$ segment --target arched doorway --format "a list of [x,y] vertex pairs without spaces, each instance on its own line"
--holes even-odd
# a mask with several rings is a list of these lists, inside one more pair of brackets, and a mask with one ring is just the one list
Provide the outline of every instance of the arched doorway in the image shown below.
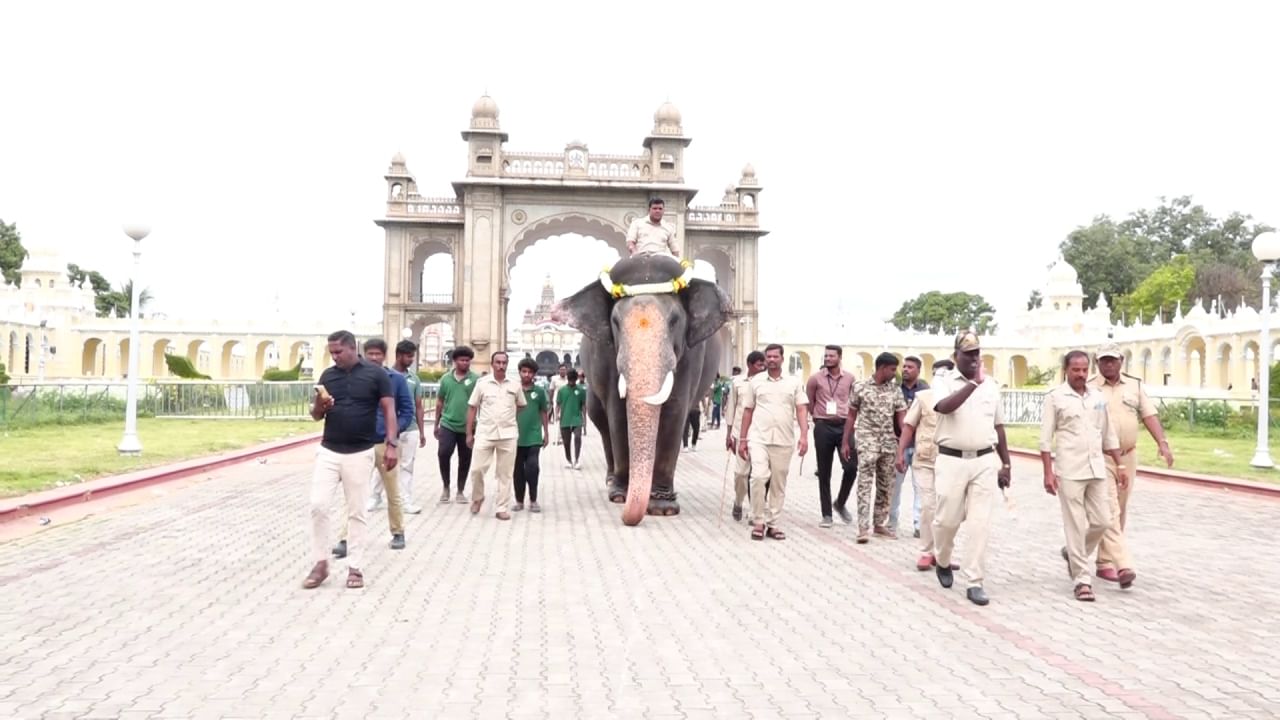
[[1214,359],[1214,367],[1216,371],[1216,388],[1223,390],[1235,390],[1231,372],[1233,357],[1232,346],[1227,342],[1223,342],[1218,347]]
[[81,374],[85,376],[93,376],[100,377],[105,376],[106,367],[105,345],[101,339],[96,337],[85,340],[82,350]]
[[549,351],[543,351],[538,353],[535,359],[538,365],[538,374],[550,377],[557,374],[561,361],[555,352]]
[[1185,384],[1192,388],[1203,388],[1206,380],[1206,344],[1203,338],[1197,334],[1185,339],[1183,346],[1186,361],[1185,370]]
[[410,285],[410,302],[425,305],[453,305],[455,296],[455,267],[456,261],[453,250],[453,241],[451,237],[446,239],[435,238],[419,241],[414,248],[411,260]]
[[220,379],[243,378],[245,369],[246,347],[240,340],[232,340],[223,343],[220,355]]
[[151,374],[154,377],[167,377],[171,375],[165,357],[166,354],[176,354],[176,349],[169,339],[159,339],[153,343]]
[[1021,387],[1025,385],[1028,377],[1028,363],[1025,356],[1019,354],[1010,357],[1010,383],[1013,388]]

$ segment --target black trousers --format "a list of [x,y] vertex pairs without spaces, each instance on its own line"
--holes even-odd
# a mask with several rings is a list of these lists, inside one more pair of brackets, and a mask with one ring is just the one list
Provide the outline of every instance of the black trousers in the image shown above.
[[540,470],[539,464],[541,445],[534,446],[517,446],[514,469],[514,485],[516,502],[523,504],[527,485],[530,502],[537,502]]
[[[565,455],[566,461],[572,463],[577,462],[580,457],[582,441],[583,430],[582,426],[573,427],[561,426],[561,437]],[[571,456],[570,446],[571,438],[573,442],[573,450]]]
[[450,465],[452,456],[456,447],[458,455],[458,471],[457,490],[460,494],[464,489],[469,471],[472,457],[472,449],[466,445],[466,433],[457,433],[441,425],[438,450],[438,456],[440,475],[445,489],[448,490],[450,485]]
[[843,423],[833,423],[822,420],[815,420],[813,430],[822,517],[832,516],[831,479],[833,468],[833,455],[839,458],[842,470],[840,486],[835,502],[835,506],[844,507],[853,488],[857,472],[857,453],[851,446],[851,458],[847,463],[839,454],[843,433]]
[[700,410],[693,410],[688,413],[686,423],[682,437],[682,446],[689,446],[690,436],[692,434],[692,443],[695,448],[698,441],[700,428]]

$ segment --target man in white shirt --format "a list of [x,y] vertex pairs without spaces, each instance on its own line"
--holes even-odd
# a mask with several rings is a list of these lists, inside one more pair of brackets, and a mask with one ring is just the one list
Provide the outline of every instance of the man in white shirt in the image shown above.
[[627,248],[632,257],[641,255],[666,254],[679,258],[680,253],[674,231],[662,223],[665,205],[661,198],[650,199],[647,218],[636,218],[629,226],[626,237]]

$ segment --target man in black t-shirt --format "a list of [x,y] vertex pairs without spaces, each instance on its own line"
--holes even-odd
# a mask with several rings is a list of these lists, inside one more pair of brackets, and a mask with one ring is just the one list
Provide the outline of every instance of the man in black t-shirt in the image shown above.
[[[348,522],[348,588],[363,588],[361,565],[366,525],[365,499],[375,462],[373,445],[386,442],[384,462],[388,470],[395,468],[398,430],[391,382],[384,369],[358,356],[354,334],[339,330],[328,337],[328,350],[335,364],[323,372],[316,388],[316,396],[311,412],[313,419],[325,421],[321,446],[317,452],[310,493],[314,566],[302,585],[309,590],[317,587],[328,577],[329,507],[334,487],[340,485],[344,493]],[[376,414],[383,413],[385,438],[376,437]]]

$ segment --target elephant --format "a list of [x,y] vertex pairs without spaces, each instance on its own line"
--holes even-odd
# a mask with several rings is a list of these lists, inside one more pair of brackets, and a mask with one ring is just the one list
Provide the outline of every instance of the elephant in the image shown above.
[[621,260],[595,282],[558,304],[557,317],[583,333],[579,354],[588,385],[587,412],[602,441],[607,466],[606,481],[610,502],[625,503],[622,520],[629,527],[638,524],[646,514],[674,515],[680,512],[673,481],[681,444],[680,440],[688,411],[710,388],[720,363],[721,343],[718,332],[729,318],[731,308],[728,296],[715,283],[690,278],[685,265],[667,255],[643,255]]

